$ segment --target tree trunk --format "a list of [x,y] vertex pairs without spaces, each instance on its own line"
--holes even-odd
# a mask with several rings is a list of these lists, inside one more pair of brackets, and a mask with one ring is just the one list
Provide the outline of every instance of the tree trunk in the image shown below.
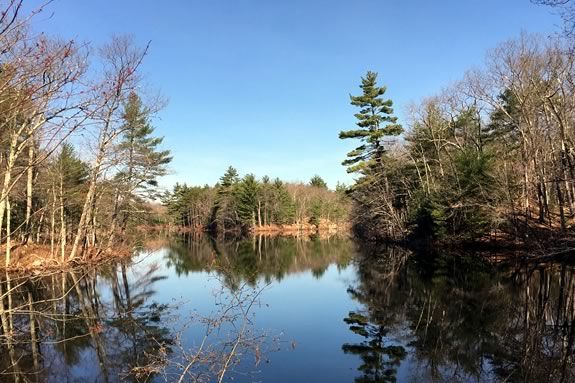
[[52,258],[54,256],[55,238],[55,223],[56,217],[55,219],[56,211],[56,194],[55,187],[53,184],[52,189],[52,202],[51,217],[50,238],[50,254]]
[[100,150],[94,168],[93,168],[88,190],[84,203],[75,238],[73,244],[69,259],[73,259],[77,256],[79,247],[81,243],[85,238],[88,224],[91,220],[93,201],[95,195],[98,177],[102,163],[104,158],[105,148],[100,147]]
[[33,242],[31,221],[32,207],[33,180],[34,166],[34,141],[30,140],[28,151],[28,160],[27,177],[26,200],[25,232],[25,237],[23,242],[28,243]]
[[67,242],[67,231],[65,217],[64,201],[63,192],[63,176],[61,173],[60,178],[59,203],[60,205],[60,249],[61,261],[64,262],[66,257],[65,256],[65,249]]
[[262,223],[261,207],[261,203],[258,199],[257,215],[258,213],[258,225],[261,229]]
[[11,261],[11,208],[9,198],[6,198],[5,203],[6,201],[6,256],[5,263],[6,267],[8,267]]
[[[14,382],[19,382],[19,375],[18,362],[13,341],[13,326],[11,322],[12,317],[11,312],[11,287],[9,277],[10,276],[6,275],[7,291],[4,295],[1,281],[0,283],[0,319],[4,332],[5,340],[14,376]],[[8,310],[5,309],[4,298],[6,294],[8,298]]]
[[17,136],[14,135],[11,140],[7,162],[6,163],[6,167],[4,175],[4,179],[2,189],[0,195],[0,232],[3,226],[3,221],[6,210],[7,199],[9,195],[12,172],[15,163],[16,157],[15,152],[17,144]]
[[36,232],[36,243],[40,243],[41,239],[41,234],[42,232],[45,215],[45,208],[42,208],[40,217]]
[[34,373],[40,373],[39,362],[39,358],[38,341],[36,320],[34,312],[32,294],[29,290],[28,295],[28,299],[29,313],[31,345],[34,369]]

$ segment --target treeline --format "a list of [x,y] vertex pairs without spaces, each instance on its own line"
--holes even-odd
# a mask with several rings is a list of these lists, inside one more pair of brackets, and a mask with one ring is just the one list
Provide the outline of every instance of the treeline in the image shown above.
[[405,131],[393,114],[392,101],[384,97],[386,89],[377,85],[377,74],[370,72],[362,79],[362,94],[351,98],[352,104],[359,107],[357,129],[340,133],[340,138],[361,140],[360,146],[349,154],[344,164],[359,177],[350,193],[355,202],[354,221],[359,233],[370,237],[403,238],[416,235],[451,241],[474,240],[504,233],[507,238],[527,239],[538,232],[570,234],[575,211],[575,55],[570,42],[563,39],[524,35],[518,39],[503,43],[489,54],[484,69],[471,71],[460,81],[435,96],[426,99],[412,108],[410,121]]
[[5,264],[10,265],[12,251],[21,245],[34,243],[43,245],[46,253],[63,261],[83,256],[98,254],[116,244],[131,222],[145,212],[146,201],[155,195],[156,178],[164,174],[170,159],[169,153],[160,149],[162,139],[154,136],[150,121],[161,102],[146,102],[141,91],[142,79],[138,71],[147,50],[135,47],[130,38],[118,36],[92,54],[86,44],[49,38],[45,34],[34,34],[31,22],[39,9],[29,15],[20,16],[23,1],[12,1],[5,4],[0,16],[0,242],[5,255]]
[[189,229],[222,233],[231,231],[268,230],[305,230],[321,228],[334,228],[346,223],[349,209],[349,202],[343,185],[338,185],[335,191],[330,191],[321,176],[314,176],[308,184],[284,182],[277,178],[273,180],[266,176],[258,180],[252,173],[240,177],[236,169],[230,166],[215,186],[192,186],[176,184],[171,192],[166,193],[163,198],[163,202],[167,209],[168,223]]

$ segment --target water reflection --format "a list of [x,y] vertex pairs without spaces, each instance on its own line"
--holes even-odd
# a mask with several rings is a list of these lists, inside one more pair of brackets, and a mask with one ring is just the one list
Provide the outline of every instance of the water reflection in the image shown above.
[[[105,267],[97,270],[79,270],[33,278],[21,278],[5,274],[0,280],[0,317],[2,325],[2,346],[7,352],[7,357],[0,357],[0,370],[7,381],[73,381],[83,377],[104,382],[117,381],[120,376],[130,377],[128,373],[135,367],[151,364],[151,356],[161,353],[169,353],[173,340],[164,320],[167,306],[153,303],[147,304],[147,300],[153,293],[153,284],[162,279],[156,267],[151,267],[139,276],[137,282],[129,283],[125,264]],[[75,365],[81,365],[83,371],[74,370]],[[102,294],[111,294],[110,299]],[[154,372],[150,369],[148,376]]]
[[[162,242],[152,254],[97,268],[25,278],[5,274],[0,276],[0,381],[37,382],[84,381],[110,382],[179,381],[213,381],[227,371],[226,381],[244,382],[259,381],[287,382],[296,380],[342,382],[466,382],[574,382],[575,290],[574,268],[566,264],[500,264],[475,256],[442,252],[415,254],[399,247],[361,249],[347,237],[255,238],[225,241],[202,237],[185,236]],[[262,344],[262,334],[256,330],[263,313],[267,329],[285,331],[284,350],[269,358]],[[182,324],[199,305],[207,306],[211,316],[196,322],[206,327],[193,331],[181,330]],[[246,314],[246,308],[259,307],[260,291],[270,283],[270,293],[263,298],[267,311]],[[191,311],[185,311],[178,298],[190,299]],[[208,297],[214,285],[220,289],[217,301]],[[245,372],[256,369],[262,373],[255,378]],[[205,334],[216,337],[204,344]]]
[[227,271],[234,280],[227,280],[228,286],[233,288],[239,281],[246,281],[251,284],[263,279],[267,283],[274,281],[280,281],[285,277],[290,274],[311,270],[314,276],[319,279],[331,263],[343,267],[348,266],[356,252],[356,246],[350,239],[344,236],[334,236],[321,238],[317,236],[287,237],[254,236],[246,239],[223,241],[204,236],[185,235],[169,242],[166,258],[168,267],[173,267],[178,275],[186,275],[190,273],[202,271]]
[[351,312],[345,321],[350,324],[350,329],[365,339],[357,344],[344,344],[344,352],[358,354],[362,360],[358,382],[379,382],[396,381],[399,365],[405,364],[404,380],[444,382],[478,381],[533,382],[568,382],[574,379],[573,359],[574,279],[573,268],[566,265],[528,265],[498,266],[476,257],[454,254],[411,254],[400,249],[392,248],[378,251],[379,257],[365,256],[358,261],[358,281],[349,290],[350,295],[363,305],[361,312]]

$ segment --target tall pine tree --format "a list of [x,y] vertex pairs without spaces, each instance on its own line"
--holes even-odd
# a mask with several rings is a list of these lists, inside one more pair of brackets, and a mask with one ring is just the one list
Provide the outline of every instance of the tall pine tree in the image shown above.
[[362,77],[362,83],[360,87],[363,92],[361,96],[350,96],[352,105],[359,107],[360,111],[356,115],[358,129],[339,132],[339,139],[360,139],[361,145],[347,154],[347,158],[342,164],[347,167],[348,173],[359,173],[363,175],[373,174],[381,164],[385,151],[385,136],[397,136],[403,132],[403,128],[397,122],[397,117],[393,116],[392,100],[383,98],[387,88],[377,86],[377,73],[368,71],[365,77]]
[[[167,174],[167,166],[172,159],[168,150],[160,150],[160,146],[164,138],[153,136],[155,130],[149,122],[151,111],[144,106],[141,99],[136,93],[132,92],[124,106],[123,121],[123,135],[118,147],[118,151],[121,164],[120,170],[116,176],[116,182],[117,188],[114,205],[114,209],[111,226],[111,230],[115,229],[116,221],[121,216],[120,227],[123,233],[126,228],[133,211],[142,211],[134,206],[143,199],[154,199],[160,196],[157,192],[157,178]],[[114,237],[112,232],[110,238]]]
[[234,191],[239,181],[239,176],[237,171],[234,167],[229,166],[224,175],[220,178],[220,182],[216,186],[216,195],[210,218],[210,230],[215,231],[220,230],[225,231],[226,227],[236,225],[237,217],[234,210]]
[[123,179],[130,191],[142,196],[151,197],[155,196],[155,188],[157,184],[157,178],[167,173],[167,165],[172,159],[168,150],[160,150],[159,147],[163,141],[163,137],[153,137],[154,129],[149,122],[150,112],[143,104],[139,96],[135,93],[131,93],[125,106],[123,118],[124,122],[123,130],[124,134],[119,148],[124,157],[124,169],[119,174]]

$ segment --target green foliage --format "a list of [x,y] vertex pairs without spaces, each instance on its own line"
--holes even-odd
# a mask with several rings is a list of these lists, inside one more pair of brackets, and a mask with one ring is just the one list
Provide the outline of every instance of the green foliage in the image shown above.
[[350,312],[344,321],[349,327],[350,331],[364,339],[365,340],[355,343],[345,343],[342,347],[344,353],[360,356],[362,363],[359,368],[363,376],[355,380],[358,382],[396,382],[396,376],[398,368],[401,363],[407,356],[407,352],[403,346],[391,344],[391,341],[387,337],[389,331],[386,326],[378,324],[371,323],[370,318],[366,314],[359,312]]
[[[380,166],[364,173],[352,189],[351,194],[355,202],[356,227],[360,234],[399,238],[411,234],[443,240],[459,239],[466,240],[476,239],[487,233],[496,220],[494,205],[500,198],[499,186],[494,176],[495,153],[501,153],[495,147],[513,141],[508,114],[513,112],[516,100],[508,93],[501,97],[508,104],[508,112],[503,115],[493,116],[493,123],[489,125],[484,124],[476,105],[458,107],[455,111],[447,112],[439,99],[431,99],[425,104],[420,115],[406,139],[405,145],[397,147],[393,152],[382,153],[377,162]],[[375,91],[373,76],[362,80],[366,95],[362,101],[384,90]],[[371,155],[372,162],[378,156]],[[366,118],[359,121],[372,121]]]
[[216,186],[216,197],[211,211],[211,215],[209,225],[212,230],[225,230],[227,226],[234,226],[237,221],[237,214],[235,214],[235,205],[234,193],[239,180],[238,171],[230,165],[224,175],[220,178],[220,182]]
[[89,171],[89,166],[80,159],[72,146],[68,143],[64,143],[58,156],[52,165],[52,171],[59,175],[66,190],[73,192],[77,190],[87,179]]
[[314,198],[311,203],[310,211],[309,222],[314,225],[319,225],[323,210],[323,202],[322,200],[318,198]]
[[276,178],[272,181],[267,175],[258,180],[252,173],[240,179],[237,172],[233,167],[229,167],[216,186],[192,187],[177,184],[171,192],[165,194],[162,201],[167,208],[171,221],[177,225],[208,228],[213,231],[222,232],[233,230],[248,229],[262,225],[285,225],[310,222],[317,226],[321,220],[339,222],[347,220],[349,199],[343,192],[337,193],[323,187],[298,184],[287,184]]
[[[81,213],[82,205],[82,192],[89,173],[89,166],[79,158],[72,145],[67,143],[63,144],[59,154],[50,165],[48,173],[50,177],[50,181],[59,198],[61,193],[62,200],[64,204],[65,215],[70,218],[78,219]],[[49,199],[49,196],[44,197]]]
[[418,237],[424,238],[445,239],[447,236],[447,223],[445,206],[440,203],[435,195],[427,195],[423,193],[419,193],[420,195],[415,198],[415,211],[412,213],[411,222],[414,227],[413,230],[414,234]]
[[202,187],[176,184],[171,193],[167,193],[162,197],[162,202],[167,209],[169,215],[175,223],[183,226],[198,227],[202,228],[209,224],[209,213],[212,209],[214,198],[214,194],[213,189],[206,185]]
[[397,136],[403,132],[403,128],[397,122],[397,118],[393,115],[392,100],[382,98],[386,91],[386,87],[378,87],[377,82],[377,73],[368,71],[365,77],[362,77],[362,83],[360,87],[363,92],[361,96],[350,96],[352,105],[359,107],[360,111],[356,115],[358,129],[343,131],[339,134],[339,139],[357,139],[362,143],[356,149],[348,153],[347,158],[342,164],[346,166],[349,173],[360,173],[365,175],[368,169],[373,170],[375,165],[379,166],[385,151],[383,139],[387,136]]
[[158,146],[162,145],[163,137],[153,137],[154,130],[149,121],[150,111],[144,107],[141,100],[137,94],[132,91],[124,108],[123,120],[124,120],[122,140],[118,146],[119,151],[123,155],[125,164],[116,177],[118,181],[125,183],[128,191],[151,198],[157,197],[156,189],[157,185],[157,178],[167,174],[167,166],[172,160],[169,150],[160,150]]
[[281,224],[287,224],[292,223],[295,216],[295,207],[291,197],[284,183],[280,179],[276,178],[273,184],[272,193],[273,202],[272,215],[272,223]]
[[310,182],[310,186],[326,189],[328,188],[326,183],[319,175],[315,175],[311,178]]
[[457,154],[454,160],[455,172],[448,175],[438,190],[430,194],[419,192],[417,197],[413,201],[415,209],[411,219],[414,226],[414,234],[423,237],[432,237],[436,239],[443,240],[458,238],[468,240],[479,238],[491,228],[494,220],[493,203],[498,193],[495,182],[491,174],[493,170],[493,157],[485,153],[472,150],[466,150]]
[[518,127],[520,118],[520,110],[519,101],[514,93],[510,89],[506,89],[498,98],[502,106],[502,107],[493,111],[490,118],[490,122],[484,129],[485,141],[496,143],[498,142],[513,146],[516,146],[520,138],[518,134]]
[[238,186],[235,192],[236,207],[238,216],[243,224],[256,226],[256,222],[259,204],[260,203],[259,196],[260,187],[254,175],[252,174],[247,174],[238,184]]

